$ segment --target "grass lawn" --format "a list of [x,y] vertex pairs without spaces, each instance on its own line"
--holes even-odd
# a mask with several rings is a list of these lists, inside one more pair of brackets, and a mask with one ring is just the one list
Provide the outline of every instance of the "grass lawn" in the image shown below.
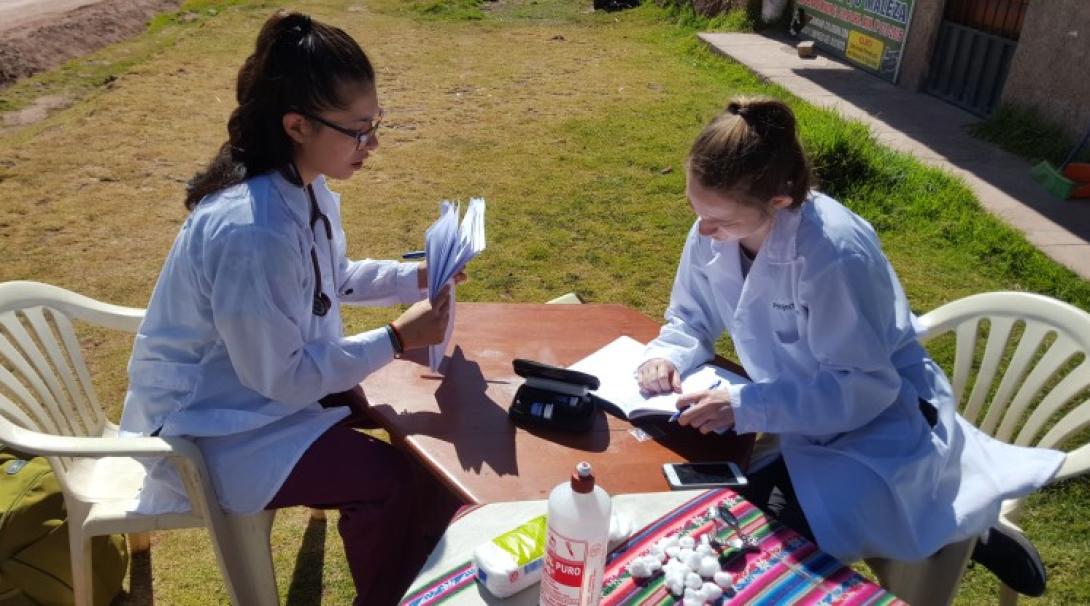
[[[334,185],[345,201],[343,212],[351,256],[385,258],[422,246],[424,229],[435,219],[439,199],[487,198],[489,248],[471,267],[472,280],[458,291],[462,301],[539,302],[574,289],[591,302],[620,302],[659,318],[666,305],[681,246],[693,218],[683,196],[683,156],[700,127],[734,94],[763,94],[784,98],[794,107],[823,188],[874,223],[918,313],[974,292],[1009,289],[1043,292],[1090,310],[1090,284],[1045,257],[1018,234],[983,212],[967,187],[946,175],[876,144],[864,127],[807,105],[729,61],[712,55],[695,38],[692,20],[652,5],[616,14],[589,13],[590,0],[503,0],[482,5],[472,0],[303,0],[289,5],[346,29],[362,43],[378,69],[380,98],[387,111],[379,152],[356,179]],[[44,121],[0,137],[0,280],[29,279],[52,283],[113,303],[143,307],[184,214],[183,184],[221,144],[233,102],[233,79],[262,22],[282,2],[201,2],[197,20],[158,19],[149,33],[0,92],[0,108],[27,105],[36,95],[63,92],[78,102]],[[1089,604],[1090,484],[1084,478],[1033,495],[1023,525],[1042,551],[1050,576],[1048,596],[1023,603]],[[281,594],[289,604],[348,604],[354,592],[334,526],[309,525],[303,509],[279,514],[273,537]],[[154,575],[154,598],[161,604],[227,603],[210,546],[201,531],[156,534],[151,558],[137,567]],[[82,334],[101,399],[119,416],[130,338],[86,329]],[[994,603],[998,592],[989,572],[969,571],[958,604]],[[360,331],[396,316],[397,310],[349,310],[347,330]],[[951,361],[950,347],[934,350],[941,363]],[[145,603],[142,589],[124,603]]]
[[[1015,105],[1002,105],[990,116],[969,128],[971,133],[1033,163],[1046,160],[1059,168],[1075,148],[1080,141],[1082,134],[1073,135],[1035,110]],[[1085,162],[1090,159],[1090,149],[1084,148],[1072,158],[1072,162]]]

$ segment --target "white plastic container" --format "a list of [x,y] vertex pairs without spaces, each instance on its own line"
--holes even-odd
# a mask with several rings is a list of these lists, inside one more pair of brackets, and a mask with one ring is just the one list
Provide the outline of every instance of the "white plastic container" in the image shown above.
[[506,598],[540,581],[546,540],[546,515],[540,515],[520,526],[478,546],[474,553],[473,561],[477,568],[477,579],[491,594],[499,598]]
[[551,491],[548,503],[547,534],[539,603],[543,606],[596,606],[600,600],[610,527],[611,501],[607,493],[596,485],[589,463],[581,461],[569,481],[560,484]]

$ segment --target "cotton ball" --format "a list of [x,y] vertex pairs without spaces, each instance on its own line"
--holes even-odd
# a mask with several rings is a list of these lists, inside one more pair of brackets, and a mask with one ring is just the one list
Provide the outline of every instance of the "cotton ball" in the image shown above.
[[691,572],[686,575],[685,580],[685,586],[694,589],[699,589],[703,586],[703,581],[701,577],[694,572]]
[[671,558],[675,558],[678,556],[680,549],[677,545],[670,545],[665,550],[666,555]]
[[643,558],[637,558],[628,564],[628,572],[633,578],[642,579],[649,578],[652,573],[648,564]]
[[715,550],[709,545],[705,544],[701,544],[696,548],[695,552],[702,556],[715,556]]
[[678,535],[670,535],[667,539],[667,546],[678,546],[680,541]]
[[665,551],[668,546],[669,548],[670,544],[669,538],[665,537],[660,539],[656,542],[655,547],[659,548],[660,550]]
[[659,548],[657,545],[651,548],[647,556],[653,558],[660,563],[667,558],[664,550]]
[[730,573],[725,571],[715,572],[713,579],[715,584],[724,589],[728,589],[733,584],[734,580],[733,575]]
[[677,577],[669,577],[666,582],[666,588],[673,596],[680,596],[685,588],[683,581]]
[[663,568],[664,572],[670,572],[679,575],[682,582],[684,582],[686,575],[693,571],[682,562],[675,560],[670,560]]
[[733,537],[727,541],[727,545],[732,549],[741,549],[744,545],[743,541],[737,537]]
[[681,548],[676,557],[684,563],[687,563],[693,554],[695,553],[693,549],[689,548]]
[[664,573],[668,575],[677,573],[681,573],[685,566],[677,560],[671,557],[662,567]]
[[715,505],[711,505],[707,508],[706,512],[709,518],[714,519],[718,516],[718,512]]
[[695,552],[690,555],[689,559],[684,562],[692,571],[699,573],[702,565],[703,556]]
[[663,567],[661,561],[650,556],[645,556],[644,560],[647,564],[652,574],[656,573],[658,571]]
[[701,535],[700,540],[700,545],[706,546],[710,546],[710,538],[709,533],[705,533]]
[[714,602],[722,596],[723,590],[718,584],[707,582],[702,585],[701,591],[706,602]]
[[679,544],[682,549],[693,549],[695,545],[695,540],[690,536],[686,536],[679,539]]
[[704,556],[699,563],[696,570],[701,577],[706,578],[712,578],[716,573],[722,571],[716,558],[709,556]]
[[704,602],[701,598],[684,598],[682,601],[683,606],[703,606]]

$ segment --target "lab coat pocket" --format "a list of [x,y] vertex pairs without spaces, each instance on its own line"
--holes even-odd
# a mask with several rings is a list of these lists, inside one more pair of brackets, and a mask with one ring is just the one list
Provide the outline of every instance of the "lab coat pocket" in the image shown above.
[[773,311],[771,325],[777,340],[784,345],[791,345],[799,341],[801,333],[800,324],[800,314],[797,309],[797,304],[793,303],[773,303]]
[[799,340],[799,334],[796,327],[794,325],[781,329],[775,329],[774,333],[777,339],[781,344],[788,345],[793,344]]

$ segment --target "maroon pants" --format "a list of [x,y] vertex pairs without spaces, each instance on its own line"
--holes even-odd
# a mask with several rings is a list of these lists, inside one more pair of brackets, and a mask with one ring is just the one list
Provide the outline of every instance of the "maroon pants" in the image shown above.
[[354,415],[345,421],[330,428],[310,446],[266,508],[271,509],[300,505],[340,511],[338,526],[357,593],[355,603],[376,606],[397,604],[437,541],[460,503],[419,464],[391,445],[359,431],[352,421],[360,418]]

